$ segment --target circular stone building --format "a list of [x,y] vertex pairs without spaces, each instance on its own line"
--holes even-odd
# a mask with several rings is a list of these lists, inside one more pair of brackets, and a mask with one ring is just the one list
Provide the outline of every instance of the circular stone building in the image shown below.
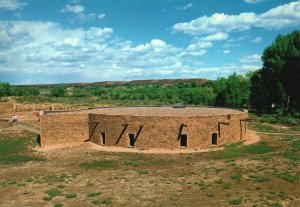
[[64,112],[47,112],[41,118],[41,146],[90,141],[100,145],[107,146],[131,147],[142,150],[158,148],[165,149],[178,149],[182,148],[195,149],[201,149],[233,143],[246,138],[248,112],[244,110],[221,108],[193,107],[180,108],[166,107],[105,107],[103,108]]

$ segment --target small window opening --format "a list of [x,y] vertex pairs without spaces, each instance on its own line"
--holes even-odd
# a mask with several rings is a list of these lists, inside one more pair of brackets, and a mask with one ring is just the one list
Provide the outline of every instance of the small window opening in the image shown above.
[[217,140],[218,134],[216,133],[212,133],[212,145],[217,145]]
[[180,147],[185,148],[187,147],[187,135],[185,134],[181,134],[180,137]]
[[105,145],[106,141],[106,133],[105,132],[101,132],[101,139],[102,137],[101,142],[102,140],[101,145]]
[[135,143],[135,139],[134,134],[128,134],[129,136],[129,145],[130,147],[134,147]]

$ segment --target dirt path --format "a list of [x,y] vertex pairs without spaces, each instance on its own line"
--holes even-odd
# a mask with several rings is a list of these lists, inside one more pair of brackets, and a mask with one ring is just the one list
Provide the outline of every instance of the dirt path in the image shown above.
[[271,135],[276,135],[291,136],[300,136],[300,134],[286,133],[282,133],[278,132],[280,133],[276,132],[262,132],[254,131],[258,134],[262,134]]
[[19,124],[15,126],[22,129],[23,129],[27,131],[35,133],[40,134],[40,130],[35,129],[29,126],[23,124]]

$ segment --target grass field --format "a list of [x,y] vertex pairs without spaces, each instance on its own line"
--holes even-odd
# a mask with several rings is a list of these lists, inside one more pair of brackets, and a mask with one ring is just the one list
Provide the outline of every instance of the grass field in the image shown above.
[[[237,143],[226,146],[224,151],[220,151],[205,153],[181,154],[141,154],[131,153],[101,152],[88,149],[83,146],[74,149],[70,148],[45,152],[34,150],[36,135],[12,127],[0,131],[0,206],[53,206],[57,207],[66,206],[185,206],[272,206],[300,206],[300,135],[274,135],[260,134],[261,142],[247,146]],[[290,134],[299,134],[299,127],[294,127],[281,129],[279,125],[264,125],[253,123],[251,127],[256,130],[266,132],[283,131]]]

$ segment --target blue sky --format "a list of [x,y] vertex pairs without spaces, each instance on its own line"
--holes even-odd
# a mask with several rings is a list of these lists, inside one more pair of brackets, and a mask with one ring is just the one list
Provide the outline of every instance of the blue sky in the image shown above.
[[156,79],[173,78],[200,78],[215,79],[228,76],[234,72],[241,74],[260,68],[262,64],[260,57],[265,47],[271,44],[278,34],[286,34],[296,29],[300,29],[300,1],[272,0],[203,0],[199,1],[165,0],[75,0],[68,1],[58,0],[0,0],[0,81],[8,82],[13,84],[87,82],[118,80]]

